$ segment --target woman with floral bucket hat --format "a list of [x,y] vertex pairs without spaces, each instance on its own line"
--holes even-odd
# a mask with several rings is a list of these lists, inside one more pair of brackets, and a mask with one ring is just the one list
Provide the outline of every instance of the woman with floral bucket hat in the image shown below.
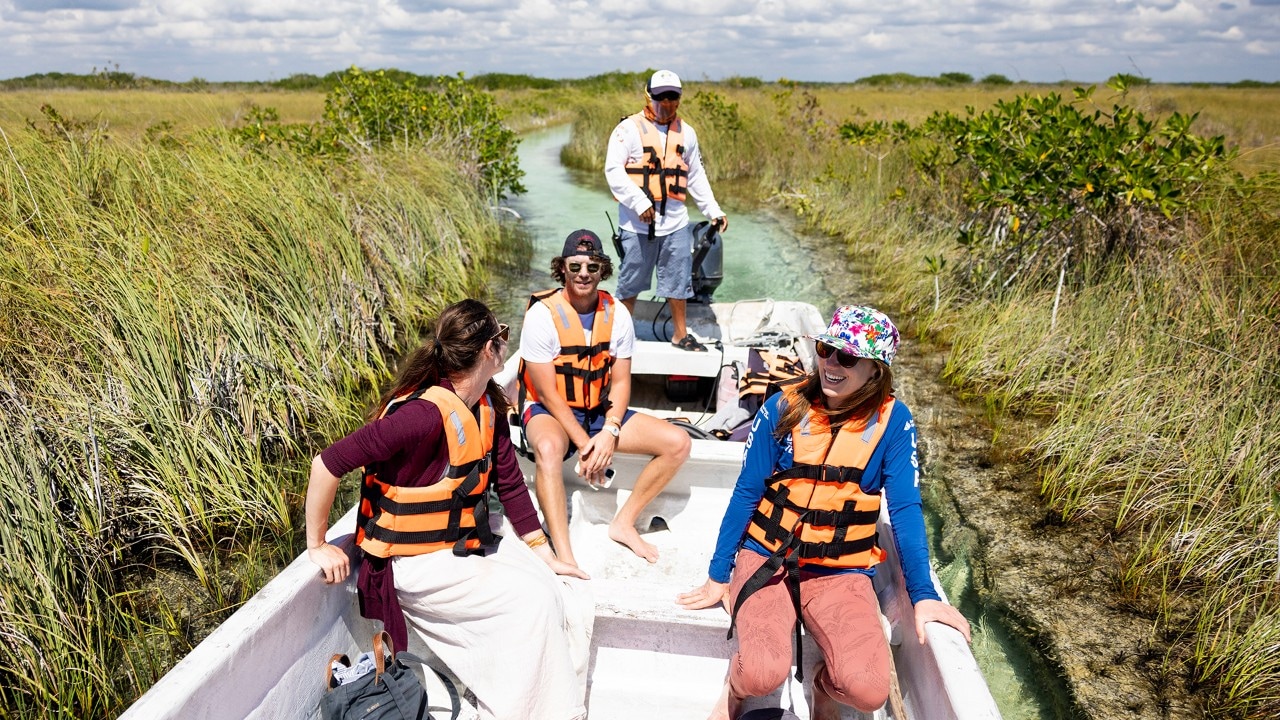
[[730,633],[739,639],[720,698],[710,717],[719,720],[736,717],[743,698],[770,694],[784,682],[793,660],[790,652],[778,652],[795,638],[797,679],[803,679],[799,639],[801,622],[823,655],[815,676],[813,719],[838,719],[840,704],[868,713],[886,704],[890,688],[891,653],[879,621],[877,601],[871,579],[884,553],[877,543],[876,522],[882,501],[886,503],[915,616],[916,638],[925,643],[924,624],[941,621],[970,638],[969,624],[955,608],[941,601],[932,583],[920,494],[916,430],[909,408],[893,395],[891,364],[899,343],[899,331],[885,314],[870,307],[846,306],[837,309],[827,330],[814,338],[818,363],[811,373],[788,383],[762,406],[753,423],[744,462],[722,524],[706,582],[677,600],[689,610],[721,604],[732,613]]

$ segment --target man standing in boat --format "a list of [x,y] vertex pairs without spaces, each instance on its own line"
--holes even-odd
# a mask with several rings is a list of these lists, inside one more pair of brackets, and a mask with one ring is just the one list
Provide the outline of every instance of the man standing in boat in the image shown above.
[[616,452],[654,456],[641,472],[630,495],[609,526],[609,536],[652,564],[658,557],[658,549],[641,537],[635,525],[642,509],[660,493],[690,454],[691,443],[687,434],[669,423],[628,409],[631,391],[631,360],[636,340],[630,312],[597,286],[612,274],[612,265],[596,233],[583,229],[568,234],[562,254],[551,261],[551,275],[562,287],[534,294],[524,317],[520,349],[520,384],[530,403],[523,409],[521,422],[536,462],[535,491],[556,555],[562,561],[576,565],[569,537],[563,462],[579,453],[579,473],[591,486],[607,486],[606,474]]
[[690,194],[701,211],[724,232],[729,222],[717,203],[705,173],[694,128],[677,116],[683,89],[678,75],[668,70],[654,72],[646,88],[647,101],[643,111],[623,119],[613,131],[608,145],[604,173],[618,204],[621,253],[617,295],[631,312],[640,292],[650,290],[650,280],[657,267],[657,295],[668,299],[673,321],[673,344],[685,350],[706,352],[706,347],[688,332],[686,324],[686,300],[692,296],[692,233],[684,200]]

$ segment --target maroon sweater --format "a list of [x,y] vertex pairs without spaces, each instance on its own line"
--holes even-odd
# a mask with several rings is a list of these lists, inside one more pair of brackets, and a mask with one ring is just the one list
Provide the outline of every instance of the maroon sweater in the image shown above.
[[[417,399],[404,403],[389,416],[371,422],[330,446],[321,453],[322,462],[330,472],[339,477],[366,465],[379,463],[379,480],[398,486],[429,486],[441,480],[448,463],[448,444],[443,432],[443,419],[438,408],[427,400]],[[494,441],[497,452],[497,464],[490,477],[509,520],[521,536],[541,528],[519,466],[506,417],[497,417]],[[407,629],[399,601],[395,593],[391,562],[364,553],[357,584],[362,616],[383,622],[398,651],[407,648]],[[440,384],[450,390],[453,386],[446,380]]]

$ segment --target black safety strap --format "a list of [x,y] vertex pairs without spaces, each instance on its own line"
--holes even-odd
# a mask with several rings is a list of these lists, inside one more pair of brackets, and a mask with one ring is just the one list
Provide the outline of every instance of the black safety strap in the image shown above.
[[578,345],[562,346],[560,350],[560,355],[575,355],[581,360],[595,355],[601,352],[607,352],[611,346],[611,338],[589,346],[583,345]]
[[573,379],[578,379],[583,383],[584,395],[590,395],[586,391],[587,385],[595,380],[605,378],[610,372],[612,367],[608,366],[593,370],[585,370],[569,366],[557,365],[554,370],[557,374],[566,376],[565,389],[566,400],[571,404],[577,400],[576,384]]
[[861,468],[824,465],[796,465],[784,470],[780,471],[769,478],[769,482],[785,479],[801,479],[835,483],[859,483],[865,471]]
[[782,582],[786,585],[791,598],[796,619],[794,629],[796,680],[803,683],[802,616],[800,596],[800,575],[798,562],[791,550],[798,541],[798,537],[792,535],[789,541],[772,554],[761,567],[754,572],[744,584],[733,604],[730,627],[727,635],[727,639],[732,639],[739,610],[749,597],[767,585],[780,569],[785,568],[785,575]]

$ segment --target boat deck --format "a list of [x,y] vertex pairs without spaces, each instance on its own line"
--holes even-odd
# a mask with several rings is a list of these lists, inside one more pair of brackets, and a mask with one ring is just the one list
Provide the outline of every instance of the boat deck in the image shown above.
[[[688,612],[676,604],[676,595],[702,584],[731,489],[693,487],[687,496],[667,494],[658,498],[649,509],[658,528],[643,535],[660,550],[660,560],[650,565],[607,537],[607,523],[629,492],[625,489],[595,492],[579,490],[574,493],[571,528],[576,556],[581,566],[593,577],[590,586],[595,598],[596,612],[588,693],[590,717],[620,720],[660,717],[702,720],[710,713],[722,685],[734,643],[726,638],[730,618],[720,607]],[[746,708],[791,707],[799,718],[809,718],[807,697],[811,689],[791,680],[771,696],[753,699]],[[842,720],[890,717],[883,712],[868,716],[847,708]],[[806,637],[806,665],[819,658],[817,647]]]

